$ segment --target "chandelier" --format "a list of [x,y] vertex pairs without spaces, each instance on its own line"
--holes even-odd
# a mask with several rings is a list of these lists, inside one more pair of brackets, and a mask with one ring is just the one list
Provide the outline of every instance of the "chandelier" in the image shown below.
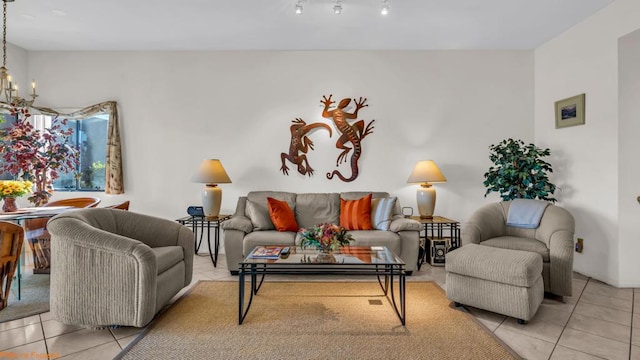
[[19,97],[19,92],[18,85],[9,74],[6,64],[7,55],[6,46],[6,41],[7,7],[7,2],[14,2],[14,0],[3,0],[3,17],[2,40],[3,60],[2,67],[0,67],[0,99],[3,95],[6,103],[12,103],[20,107],[28,107],[32,106],[37,96],[36,91],[36,86],[35,81],[32,81],[31,86],[30,100]]

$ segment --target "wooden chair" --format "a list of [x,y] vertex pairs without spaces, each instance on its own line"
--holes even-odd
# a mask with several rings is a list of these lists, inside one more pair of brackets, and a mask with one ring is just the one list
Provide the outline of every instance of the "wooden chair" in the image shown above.
[[24,231],[22,227],[16,224],[4,221],[0,221],[0,311],[8,305],[8,301],[12,280],[17,266],[21,251],[24,237]]
[[129,210],[130,200],[129,202],[128,200],[121,203],[107,206],[104,207],[106,208],[116,209],[125,210]]
[[[46,228],[48,218],[35,219],[26,220],[24,224],[25,233],[34,258],[34,274],[50,274],[50,235]],[[100,203],[101,199],[94,197],[80,197],[76,198],[63,199],[47,203],[42,207],[63,206],[69,206],[79,208],[90,208],[95,207]]]

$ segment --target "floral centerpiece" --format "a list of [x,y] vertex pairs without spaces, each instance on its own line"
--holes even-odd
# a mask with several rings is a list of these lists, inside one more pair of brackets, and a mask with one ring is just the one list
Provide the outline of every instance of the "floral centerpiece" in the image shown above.
[[314,247],[326,252],[340,248],[341,246],[348,245],[350,241],[354,241],[352,236],[345,228],[329,223],[323,223],[325,224],[320,224],[308,229],[300,229],[299,231],[301,238],[301,245],[303,248],[308,247]]
[[29,181],[5,180],[0,180],[0,199],[4,199],[4,203],[2,209],[3,212],[13,212],[17,210],[17,205],[15,202],[15,198],[20,197],[33,192],[32,190],[33,184]]
[[54,119],[49,127],[43,130],[36,129],[29,119],[31,115],[28,108],[15,106],[13,103],[9,114],[16,117],[15,122],[0,131],[0,173],[8,172],[15,178],[31,181],[35,186],[34,194],[27,199],[37,207],[47,203],[53,188],[53,180],[57,179],[61,173],[67,173],[75,170],[78,160],[78,151],[68,144],[74,131],[67,124],[67,119]]

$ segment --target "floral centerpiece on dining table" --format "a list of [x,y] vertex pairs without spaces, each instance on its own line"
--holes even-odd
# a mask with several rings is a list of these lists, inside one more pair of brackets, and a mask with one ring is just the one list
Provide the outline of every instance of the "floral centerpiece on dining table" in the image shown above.
[[32,182],[28,181],[10,180],[0,180],[0,197],[3,201],[2,212],[15,212],[18,208],[15,202],[15,198],[21,197],[33,192],[32,188],[33,186]]
[[354,240],[353,236],[344,228],[334,224],[328,223],[323,223],[307,229],[303,228],[299,230],[301,238],[301,248],[314,247],[324,252],[329,252],[348,244]]

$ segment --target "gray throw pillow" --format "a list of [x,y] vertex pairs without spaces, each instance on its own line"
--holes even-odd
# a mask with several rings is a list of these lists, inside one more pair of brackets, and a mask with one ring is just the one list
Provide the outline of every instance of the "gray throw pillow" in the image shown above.
[[247,199],[246,204],[245,214],[251,221],[255,230],[274,230],[275,226],[271,220],[267,206]]
[[381,198],[372,199],[371,206],[371,223],[374,229],[379,230],[389,230],[389,226],[391,222],[392,216],[392,212],[394,208],[396,201],[397,197],[385,197]]

